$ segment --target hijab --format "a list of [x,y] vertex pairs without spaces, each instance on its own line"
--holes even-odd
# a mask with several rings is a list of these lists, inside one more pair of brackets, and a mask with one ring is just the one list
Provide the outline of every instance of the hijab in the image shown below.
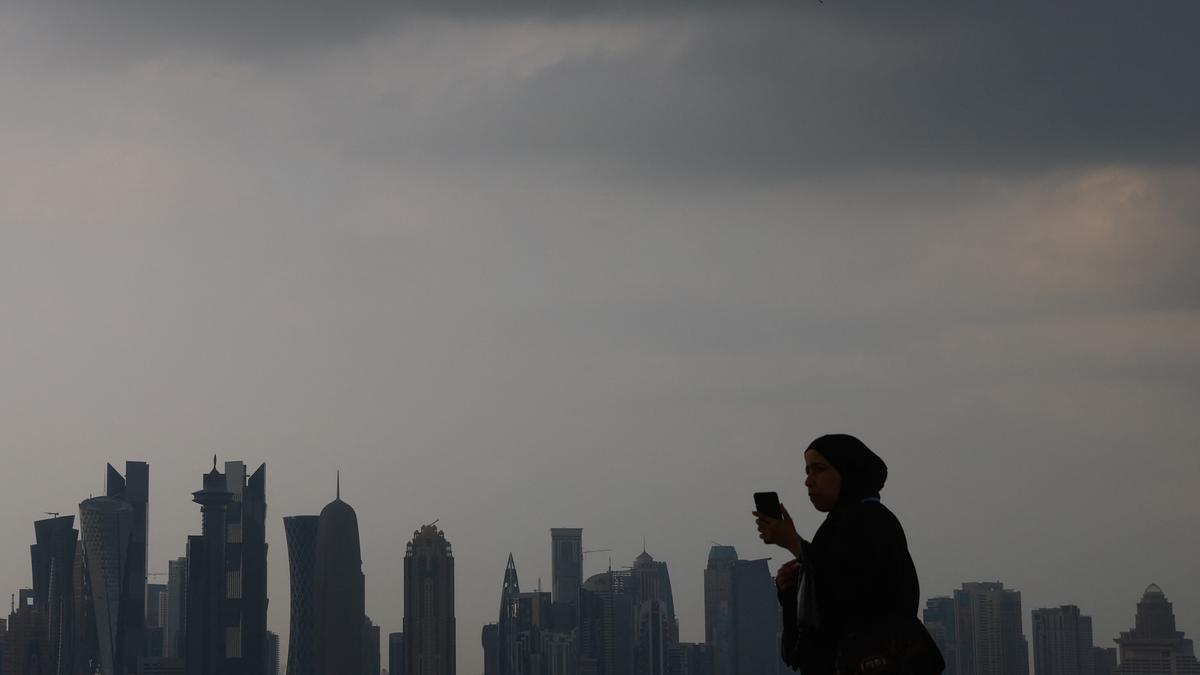
[[850,503],[857,503],[867,499],[877,499],[887,477],[887,467],[881,458],[856,437],[846,434],[828,434],[815,439],[808,448],[821,454],[840,474],[842,483],[838,506]]

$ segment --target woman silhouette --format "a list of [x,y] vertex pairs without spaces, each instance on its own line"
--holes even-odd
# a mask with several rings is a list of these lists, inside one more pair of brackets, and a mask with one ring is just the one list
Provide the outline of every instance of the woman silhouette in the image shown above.
[[782,566],[776,577],[778,597],[783,609],[782,656],[788,665],[806,675],[850,675],[877,667],[881,673],[916,669],[925,673],[941,671],[940,657],[933,646],[933,655],[924,654],[924,661],[901,663],[900,656],[870,662],[883,648],[876,649],[873,643],[908,640],[926,650],[933,644],[916,618],[919,600],[918,580],[901,523],[880,500],[879,494],[888,474],[886,464],[860,440],[850,435],[838,434],[817,437],[804,453],[807,495],[816,509],[827,514],[810,544],[798,534],[787,510],[782,508],[780,520],[755,513],[760,538],[789,550],[796,558]]

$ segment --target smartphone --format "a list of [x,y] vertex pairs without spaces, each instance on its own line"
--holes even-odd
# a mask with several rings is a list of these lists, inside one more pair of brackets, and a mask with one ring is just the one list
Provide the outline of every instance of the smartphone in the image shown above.
[[758,492],[754,494],[755,508],[756,512],[768,517],[776,519],[782,519],[782,513],[777,492]]

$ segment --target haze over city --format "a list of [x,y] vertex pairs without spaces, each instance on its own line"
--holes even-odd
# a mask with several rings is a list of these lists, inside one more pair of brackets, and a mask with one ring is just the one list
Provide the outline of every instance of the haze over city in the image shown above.
[[1182,632],[1200,635],[1196,480],[1200,480],[1200,124],[1196,3],[1010,3],[988,7],[934,2],[548,3],[226,2],[18,2],[0,8],[0,309],[0,413],[6,472],[0,577],[8,594],[29,586],[33,521],[105,492],[105,463],[149,462],[148,569],[162,573],[201,526],[193,494],[213,459],[266,465],[269,628],[287,640],[289,584],[283,516],[319,513],[336,492],[358,512],[367,613],[386,635],[402,624],[404,545],[435,519],[455,551],[458,672],[482,672],[481,626],[494,621],[510,552],[527,589],[550,581],[550,529],[583,528],[585,573],[630,565],[643,548],[670,567],[681,639],[704,641],[703,570],[714,542],[778,567],[786,554],[757,540],[752,493],[776,489],[806,536],[821,522],[804,497],[802,450],[818,434],[856,433],[890,465],[882,500],[903,520],[924,598],[948,594],[967,581],[1004,581],[1029,610],[1074,603],[1092,617],[1099,646],[1131,627],[1136,603],[1152,582],[1170,597]]

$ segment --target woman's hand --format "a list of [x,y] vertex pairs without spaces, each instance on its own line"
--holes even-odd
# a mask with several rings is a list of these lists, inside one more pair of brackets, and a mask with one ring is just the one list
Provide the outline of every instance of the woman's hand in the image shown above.
[[778,592],[791,592],[796,589],[802,564],[797,560],[792,560],[783,564],[778,571],[775,580]]
[[801,557],[800,543],[801,538],[796,531],[794,524],[787,510],[782,505],[780,506],[782,518],[776,519],[757,512],[753,512],[760,538],[767,544],[775,544],[793,553],[797,558]]

